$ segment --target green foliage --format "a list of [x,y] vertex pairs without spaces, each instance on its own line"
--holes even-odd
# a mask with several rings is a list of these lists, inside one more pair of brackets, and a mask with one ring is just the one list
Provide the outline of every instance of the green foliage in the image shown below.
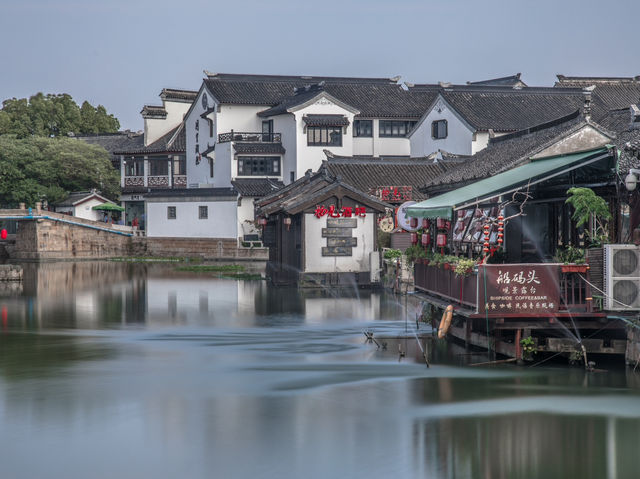
[[[579,227],[586,225],[585,231],[592,245],[597,245],[607,240],[605,222],[612,218],[611,216],[607,202],[601,197],[595,194],[593,190],[589,188],[581,188],[573,187],[566,192],[570,195],[565,202],[571,204],[574,209],[574,213],[572,217],[576,222],[576,226]],[[595,224],[591,229],[589,221],[593,218]]]
[[119,194],[119,174],[112,166],[108,152],[101,147],[88,144],[79,140],[68,138],[29,137],[24,139],[18,139],[13,136],[5,135],[0,137],[0,205],[15,205],[21,201],[33,206],[36,201],[46,200],[50,203],[55,203],[65,198],[68,192],[88,190],[94,188],[110,199],[117,199]]
[[397,249],[386,249],[384,253],[384,259],[393,260],[398,258],[402,255],[402,251]]
[[416,263],[416,260],[421,259],[427,258],[427,254],[424,247],[416,244],[409,247],[405,250],[404,254],[410,264]]
[[476,261],[472,259],[466,258],[459,258],[455,264],[454,271],[457,276],[466,276],[470,275],[473,270],[474,266],[476,265]]
[[48,94],[38,93],[28,99],[24,98],[20,99],[12,98],[4,101],[0,110],[0,135],[7,134],[14,135],[18,138],[26,138],[30,136],[39,136],[52,137],[65,136],[71,132],[78,134],[99,133],[110,133],[117,132],[120,126],[119,121],[101,105],[94,107],[86,100],[80,108],[69,94]]
[[533,355],[534,355],[536,351],[536,347],[534,339],[530,336],[522,338],[520,342],[523,350],[523,355],[524,359],[531,359]]
[[583,248],[574,247],[570,245],[566,248],[557,251],[556,258],[557,262],[567,264],[581,264],[585,263],[585,252]]

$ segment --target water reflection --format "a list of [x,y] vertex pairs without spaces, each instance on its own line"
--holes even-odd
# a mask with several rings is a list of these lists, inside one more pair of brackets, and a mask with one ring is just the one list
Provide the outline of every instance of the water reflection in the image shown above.
[[[621,369],[595,374],[563,367],[521,368],[510,366],[487,369],[463,366],[486,358],[426,335],[419,346],[413,334],[415,313],[421,308],[417,298],[397,298],[377,292],[349,291],[337,292],[275,289],[260,281],[238,281],[175,271],[171,265],[97,263],[28,265],[24,290],[0,297],[0,477],[19,478],[49,477],[188,478],[229,477],[239,478],[338,477],[468,478],[635,477],[640,458],[636,451],[640,433],[640,374]],[[372,331],[386,349],[365,340],[363,330]],[[427,369],[420,349],[427,349],[432,366]]]

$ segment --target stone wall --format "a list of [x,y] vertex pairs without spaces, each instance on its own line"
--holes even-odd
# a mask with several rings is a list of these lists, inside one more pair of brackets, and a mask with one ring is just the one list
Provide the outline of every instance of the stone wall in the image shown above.
[[12,259],[27,261],[90,259],[96,259],[123,256],[127,255],[130,248],[130,236],[123,235],[97,229],[46,219],[35,219],[37,220],[21,221],[16,237],[14,249],[11,253]]
[[23,270],[21,266],[8,264],[6,265],[0,265],[0,281],[21,281],[23,277]]
[[163,238],[133,237],[131,241],[130,255],[136,257],[197,257],[207,260],[217,260],[266,261],[268,257],[268,248],[238,248],[236,239],[228,238]]

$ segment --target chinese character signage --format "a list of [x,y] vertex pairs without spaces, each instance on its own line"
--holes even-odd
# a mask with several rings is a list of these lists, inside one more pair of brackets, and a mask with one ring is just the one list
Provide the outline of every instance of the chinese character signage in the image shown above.
[[327,206],[322,205],[315,208],[314,214],[316,218],[321,218],[325,216],[332,218],[341,218],[364,217],[366,216],[366,207],[344,207],[339,209],[333,205]]
[[401,203],[412,200],[412,186],[380,186],[382,187],[372,188],[369,190],[369,194],[378,198],[383,201],[393,203]]
[[493,316],[510,315],[546,316],[555,314],[559,308],[559,270],[556,264],[509,264],[505,265],[483,265],[479,266],[478,283],[478,312],[482,314],[488,313]]

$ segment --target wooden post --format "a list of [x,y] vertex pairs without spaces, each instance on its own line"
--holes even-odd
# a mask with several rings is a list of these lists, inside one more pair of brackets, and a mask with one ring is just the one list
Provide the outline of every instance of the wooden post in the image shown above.
[[516,358],[520,363],[522,360],[522,347],[520,343],[522,335],[522,330],[517,328],[515,336],[515,346]]

